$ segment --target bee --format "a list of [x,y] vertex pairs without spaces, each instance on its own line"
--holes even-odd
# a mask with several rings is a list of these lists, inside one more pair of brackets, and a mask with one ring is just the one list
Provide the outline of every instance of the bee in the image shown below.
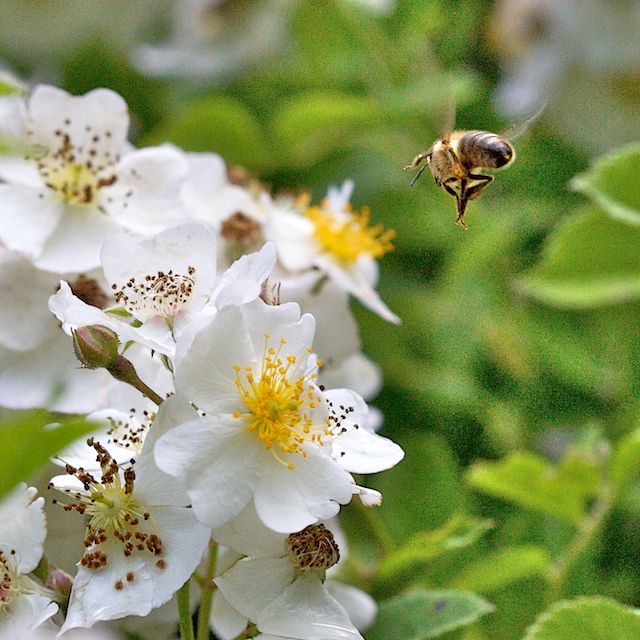
[[425,162],[421,169],[411,182],[411,187],[425,169],[429,167],[436,183],[457,200],[457,217],[455,222],[466,229],[467,226],[463,220],[468,202],[478,197],[486,186],[493,180],[493,176],[477,172],[483,169],[499,169],[509,165],[515,160],[515,150],[512,144],[500,135],[486,131],[474,130],[470,131],[456,131],[444,135],[432,145],[429,150],[416,156],[411,164],[405,167],[405,170],[415,169]]

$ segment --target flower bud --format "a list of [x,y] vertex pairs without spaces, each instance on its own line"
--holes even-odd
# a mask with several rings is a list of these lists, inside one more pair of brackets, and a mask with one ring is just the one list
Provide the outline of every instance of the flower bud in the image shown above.
[[82,364],[89,369],[106,368],[111,367],[118,356],[118,351],[119,341],[116,333],[107,327],[102,325],[92,325],[90,326],[80,327],[73,332],[73,342],[76,355]]

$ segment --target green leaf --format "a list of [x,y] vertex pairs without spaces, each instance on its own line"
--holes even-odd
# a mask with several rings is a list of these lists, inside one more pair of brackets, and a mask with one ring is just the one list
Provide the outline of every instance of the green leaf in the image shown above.
[[395,638],[405,640],[421,640],[435,637],[470,624],[494,610],[493,605],[480,596],[469,592],[448,590],[437,591],[415,590],[381,602],[376,622],[367,633],[367,640],[387,640]]
[[529,629],[524,640],[628,640],[640,638],[640,610],[623,606],[611,599],[599,597],[587,597],[557,603],[544,613]]
[[43,411],[21,412],[13,414],[11,419],[0,426],[3,451],[2,474],[0,474],[0,496],[8,492],[19,482],[28,480],[30,476],[46,464],[50,457],[78,438],[96,428],[96,425],[80,419],[69,419],[58,422],[59,426],[52,428],[47,426],[55,420],[51,415]]
[[414,568],[417,563],[428,562],[452,550],[462,548],[472,544],[488,531],[493,525],[492,520],[473,518],[473,517],[456,514],[443,526],[433,531],[420,533],[412,538],[400,548],[390,553],[385,557],[378,570],[376,577],[376,581],[390,581],[393,576],[406,570]]
[[502,461],[477,463],[468,471],[467,478],[473,487],[479,490],[515,503],[525,508],[541,511],[573,524],[578,523],[585,513],[586,501],[595,495],[599,481],[599,471],[596,465],[591,464],[586,460],[571,456],[557,467],[530,452],[515,452]]
[[255,171],[264,170],[273,164],[273,145],[265,137],[256,116],[240,101],[230,96],[216,95],[208,95],[195,100],[189,104],[169,121],[144,140],[144,144],[159,144],[168,140],[188,151],[203,152],[207,151],[220,153],[228,164],[239,164]]
[[367,98],[334,92],[319,92],[311,91],[286,101],[275,115],[273,123],[274,137],[284,142],[292,156],[292,163],[298,166],[308,166],[318,161],[320,157],[347,143],[353,145],[357,138],[357,130],[373,124],[379,115],[379,109]]
[[598,160],[589,171],[574,178],[570,187],[587,195],[612,217],[640,226],[640,144],[634,144],[621,149]]
[[550,237],[540,262],[517,283],[517,287],[525,293],[551,304],[564,307],[583,308],[615,303],[640,296],[640,228],[612,219],[599,210],[590,208],[582,213],[571,218]]
[[545,575],[550,563],[549,553],[543,548],[532,544],[516,547],[506,547],[472,562],[462,569],[448,585],[453,588],[464,589],[475,592],[487,593],[522,579]]
[[640,429],[636,429],[622,438],[615,446],[609,465],[609,473],[612,485],[615,489],[620,490],[632,479],[640,473]]

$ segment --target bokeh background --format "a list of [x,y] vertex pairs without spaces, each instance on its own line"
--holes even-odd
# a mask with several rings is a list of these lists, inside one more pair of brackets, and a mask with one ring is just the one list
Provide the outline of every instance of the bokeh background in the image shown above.
[[[554,475],[571,454],[605,478],[612,449],[638,426],[640,382],[640,308],[633,290],[625,295],[566,299],[538,294],[529,279],[552,257],[557,236],[588,213],[589,199],[568,184],[603,155],[640,140],[640,3],[632,0],[132,0],[4,0],[0,5],[0,61],[28,83],[48,82],[78,94],[102,85],[122,93],[133,114],[132,142],[141,146],[171,141],[190,151],[217,151],[229,164],[248,168],[276,192],[309,189],[317,202],[329,185],[355,180],[354,206],[370,206],[373,220],[396,230],[395,251],[382,260],[381,296],[404,321],[401,327],[390,326],[354,303],[366,351],[384,370],[384,388],[374,402],[385,414],[383,432],[402,444],[408,456],[397,468],[367,482],[383,491],[386,503],[374,514],[348,507],[342,520],[352,540],[348,577],[384,602],[410,586],[465,589],[485,596],[497,609],[472,627],[449,633],[448,637],[518,639],[553,600],[597,593],[640,607],[640,487],[630,481],[622,497],[610,502],[581,547],[581,534],[601,494],[589,484],[595,476],[588,471],[580,492],[583,517],[563,519],[562,512],[489,490],[477,480],[481,461],[505,461],[522,452],[532,453]],[[518,157],[467,209],[468,232],[455,225],[455,202],[425,173],[412,189],[402,168],[439,136],[455,103],[456,126],[500,132],[537,114],[525,133],[514,141]],[[591,245],[564,247],[588,266],[571,265],[575,278],[597,258],[599,227],[593,223]],[[381,561],[414,540],[414,555],[381,573]],[[634,235],[620,257],[639,280]],[[558,579],[554,571],[576,544],[577,552]],[[380,625],[367,638],[394,638]],[[451,545],[436,545],[434,531]]]

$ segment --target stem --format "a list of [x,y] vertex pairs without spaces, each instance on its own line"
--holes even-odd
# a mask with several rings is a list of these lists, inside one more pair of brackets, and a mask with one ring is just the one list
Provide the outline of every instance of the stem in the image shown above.
[[132,363],[123,356],[117,356],[114,362],[106,368],[113,377],[130,385],[139,390],[142,394],[146,396],[153,402],[159,406],[163,402],[163,398],[158,395],[143,382],[138,376]]
[[579,523],[576,532],[549,570],[548,577],[554,599],[559,599],[561,595],[561,588],[571,567],[584,551],[588,548],[612,506],[612,498],[609,486],[605,485],[601,489],[599,494],[591,510]]
[[191,617],[190,594],[190,580],[189,578],[177,593],[178,608],[180,620],[180,636],[181,640],[195,640],[193,626]]
[[209,633],[209,620],[212,604],[212,600],[215,588],[214,582],[217,551],[217,544],[212,540],[209,541],[209,557],[205,575],[203,576],[201,584],[201,598],[197,624],[197,640],[208,640],[210,636]]

